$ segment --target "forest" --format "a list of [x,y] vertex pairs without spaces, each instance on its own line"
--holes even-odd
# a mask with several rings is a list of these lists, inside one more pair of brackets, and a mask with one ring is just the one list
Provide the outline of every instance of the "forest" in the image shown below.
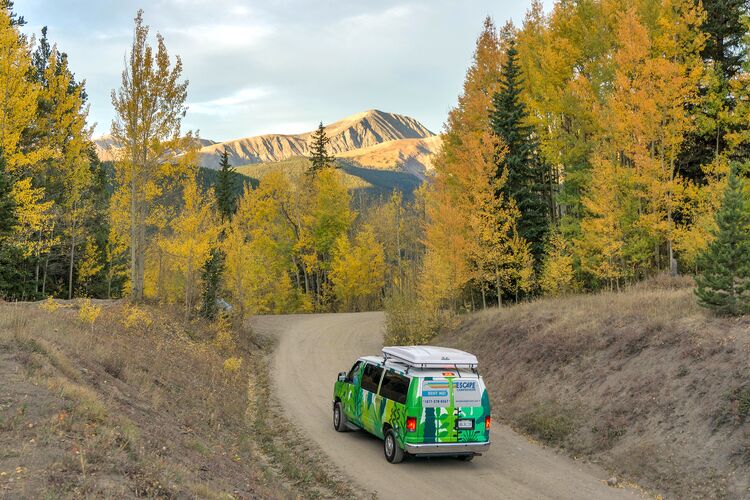
[[[722,250],[726,262],[741,260],[749,248],[747,187],[750,120],[747,2],[740,0],[558,0],[548,13],[539,1],[532,2],[522,23],[497,27],[489,17],[483,24],[463,86],[442,130],[443,145],[426,182],[409,197],[398,191],[355,203],[331,152],[322,125],[312,139],[309,167],[303,174],[270,173],[258,183],[243,182],[224,155],[221,170],[207,181],[194,162],[198,136],[182,129],[189,89],[180,57],[170,55],[163,36],[152,37],[139,11],[119,88],[112,91],[112,138],[123,146],[116,162],[100,163],[92,146],[85,81],[71,72],[66,54],[48,39],[46,27],[36,38],[21,33],[25,20],[4,0],[0,20],[0,296],[8,300],[34,300],[52,297],[128,298],[180,306],[188,318],[199,315],[211,318],[228,308],[238,317],[270,313],[386,310],[390,342],[422,342],[434,333],[446,315],[549,296],[620,289],[661,272],[697,274],[700,300],[725,312],[746,311],[750,263],[738,262],[737,270],[713,265]],[[728,272],[733,303],[716,293]],[[721,211],[733,209],[735,216],[722,219]]]

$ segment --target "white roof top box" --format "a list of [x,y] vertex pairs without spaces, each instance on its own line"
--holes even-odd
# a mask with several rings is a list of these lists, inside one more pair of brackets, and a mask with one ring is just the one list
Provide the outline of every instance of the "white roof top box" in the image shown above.
[[428,346],[392,346],[390,347],[383,347],[382,351],[386,359],[392,359],[396,361],[404,363],[410,366],[425,368],[434,367],[465,367],[476,368],[478,364],[476,356],[467,352],[451,348]]

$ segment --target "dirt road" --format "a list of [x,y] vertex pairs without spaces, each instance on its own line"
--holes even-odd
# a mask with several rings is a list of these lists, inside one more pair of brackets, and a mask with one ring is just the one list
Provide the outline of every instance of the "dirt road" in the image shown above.
[[382,313],[274,316],[253,318],[253,327],[260,333],[278,335],[279,343],[275,358],[273,374],[277,395],[291,418],[310,436],[340,469],[346,473],[365,494],[376,492],[379,498],[429,498],[568,499],[641,498],[635,491],[606,486],[607,473],[594,466],[577,462],[534,444],[504,426],[494,424],[491,435],[492,445],[490,452],[468,464],[451,458],[425,459],[411,459],[397,465],[388,464],[383,455],[382,441],[363,432],[336,433],[331,424],[333,386],[338,372],[348,370],[359,355],[379,354],[382,346]]

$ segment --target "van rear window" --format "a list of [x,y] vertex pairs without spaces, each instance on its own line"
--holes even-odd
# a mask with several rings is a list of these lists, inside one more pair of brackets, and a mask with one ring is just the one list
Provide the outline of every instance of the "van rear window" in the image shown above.
[[410,382],[409,378],[401,375],[392,371],[387,371],[381,384],[380,395],[397,403],[405,404],[407,399],[407,395]]
[[375,393],[377,393],[378,387],[383,372],[383,368],[367,363],[365,367],[364,373],[362,377],[361,385],[362,389]]

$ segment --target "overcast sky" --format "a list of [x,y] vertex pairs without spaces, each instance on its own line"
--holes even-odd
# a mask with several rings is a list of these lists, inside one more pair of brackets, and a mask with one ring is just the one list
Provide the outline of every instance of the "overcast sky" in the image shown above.
[[183,57],[185,77],[190,80],[188,93],[189,109],[183,128],[200,131],[202,138],[224,140],[266,133],[294,133],[310,130],[320,121],[327,123],[370,108],[409,115],[423,122],[431,130],[439,132],[450,108],[455,104],[484,16],[491,15],[499,27],[509,19],[521,22],[529,2],[516,0],[416,0],[409,2],[386,0],[261,0],[15,0],[15,10],[27,20],[26,32],[37,32],[47,24],[50,39],[70,56],[71,65],[78,78],[86,79],[91,108],[90,121],[97,124],[94,137],[108,133],[113,115],[109,92],[119,84],[124,59],[132,40],[133,18],[138,8],[144,8],[146,25],[164,35],[169,52]]

